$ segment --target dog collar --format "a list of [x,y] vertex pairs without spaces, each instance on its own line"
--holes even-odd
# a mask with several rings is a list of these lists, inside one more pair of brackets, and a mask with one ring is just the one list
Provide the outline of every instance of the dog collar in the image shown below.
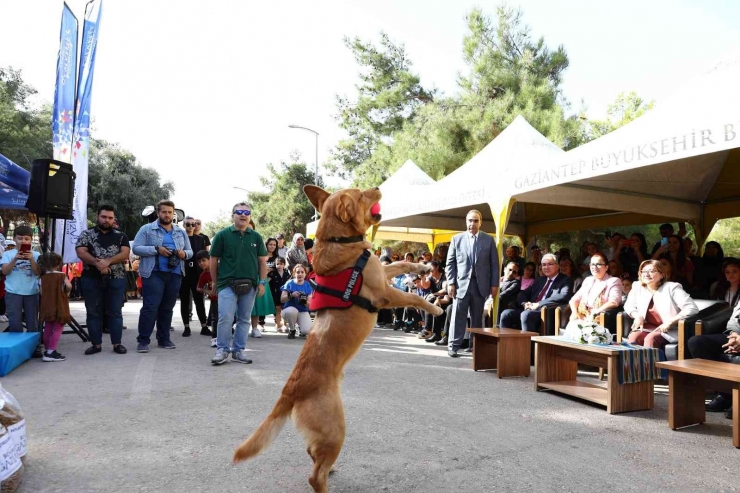
[[365,239],[363,235],[355,235],[357,236],[341,237],[331,237],[326,239],[326,241],[336,243],[352,243],[361,242]]

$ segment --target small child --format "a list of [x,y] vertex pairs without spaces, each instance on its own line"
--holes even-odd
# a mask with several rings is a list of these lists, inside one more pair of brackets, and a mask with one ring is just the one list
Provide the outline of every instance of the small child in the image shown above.
[[[207,250],[202,250],[196,254],[196,260],[199,266],[202,271],[199,278],[197,286],[197,291],[207,296],[210,300],[209,314],[208,318],[211,322],[211,334],[212,338],[211,343],[211,347],[216,347],[218,318],[218,296],[216,292],[215,297],[212,293],[214,289],[210,272],[210,256]],[[202,330],[201,334],[205,334]]]
[[58,343],[63,331],[64,325],[70,321],[70,316],[68,294],[73,287],[66,274],[62,272],[62,259],[57,253],[49,252],[41,256],[39,263],[42,273],[40,282],[41,288],[41,319],[45,321],[43,332],[43,340],[45,351],[41,359],[45,362],[51,362],[66,361],[65,357],[56,351]]
[[275,323],[278,334],[286,332],[281,318],[282,306],[280,300],[281,290],[282,286],[290,280],[290,275],[286,268],[286,260],[281,257],[275,258],[275,266],[274,270],[268,273],[269,285],[275,306]]
[[632,288],[632,280],[628,278],[626,278],[621,280],[622,287],[623,291],[622,298],[622,304],[625,304],[628,296]]
[[[31,250],[33,231],[29,226],[22,225],[15,228],[13,239],[16,245],[15,249],[5,251],[0,262],[2,273],[6,278],[6,304],[10,332],[23,332],[23,322],[25,318],[26,332],[38,332],[37,320],[38,322],[39,286],[38,282],[40,270],[37,261],[40,254]],[[40,343],[33,357],[42,357]]]

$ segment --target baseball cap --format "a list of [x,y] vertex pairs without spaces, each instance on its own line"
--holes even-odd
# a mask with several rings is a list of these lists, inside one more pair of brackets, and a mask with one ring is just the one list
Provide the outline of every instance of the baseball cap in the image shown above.
[[15,241],[13,240],[6,240],[4,243],[6,247],[9,246],[17,246]]
[[284,235],[283,233],[279,233],[276,235],[276,239],[284,239]]

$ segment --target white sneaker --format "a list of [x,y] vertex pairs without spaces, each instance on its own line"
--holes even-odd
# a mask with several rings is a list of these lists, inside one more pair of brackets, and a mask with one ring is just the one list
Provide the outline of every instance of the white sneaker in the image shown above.
[[260,338],[263,336],[258,328],[253,328],[251,331],[251,337],[256,338]]
[[217,338],[212,338],[210,344],[211,347],[217,347]]
[[0,322],[8,322],[9,320],[7,316],[5,315],[0,315]]

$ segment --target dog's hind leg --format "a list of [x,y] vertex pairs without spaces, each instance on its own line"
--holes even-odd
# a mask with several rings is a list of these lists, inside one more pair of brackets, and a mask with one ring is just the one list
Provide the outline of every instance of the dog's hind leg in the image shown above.
[[327,481],[328,476],[341,450],[345,435],[345,423],[342,403],[337,389],[326,392],[320,396],[313,397],[296,404],[293,411],[293,419],[296,426],[306,439],[307,445],[307,451],[314,463],[313,471],[309,478],[309,482],[316,493],[328,493]]

